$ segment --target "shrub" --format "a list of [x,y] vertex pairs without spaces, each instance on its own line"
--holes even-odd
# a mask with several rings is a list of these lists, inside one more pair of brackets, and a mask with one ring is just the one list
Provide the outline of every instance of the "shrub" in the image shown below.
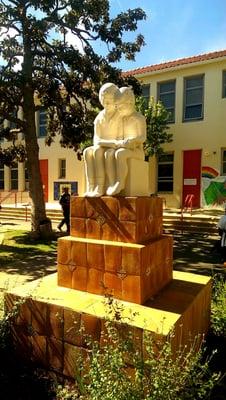
[[220,335],[226,337],[226,281],[224,280],[224,276],[220,274],[216,274],[213,278],[213,292],[211,308],[211,326],[212,330],[216,335]]
[[149,333],[145,334],[142,339],[138,332],[120,321],[120,312],[115,301],[110,306],[114,309],[110,311],[111,317],[117,316],[117,322],[107,321],[100,342],[93,341],[87,337],[87,345],[90,349],[89,369],[85,375],[83,371],[75,376],[76,386],[59,387],[57,393],[57,400],[72,400],[76,399],[85,400],[174,400],[184,400],[205,399],[220,378],[220,374],[209,372],[209,360],[203,361],[203,351],[197,351],[196,343],[190,348],[179,349],[175,358],[171,345],[171,336],[168,340],[164,340],[160,337],[154,337]]

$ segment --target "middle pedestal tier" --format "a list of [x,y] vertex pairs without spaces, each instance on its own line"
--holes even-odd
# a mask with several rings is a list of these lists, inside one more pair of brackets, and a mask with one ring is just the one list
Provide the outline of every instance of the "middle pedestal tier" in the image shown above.
[[153,296],[167,284],[171,281],[172,277],[173,245],[171,236],[163,236],[157,240],[143,245],[139,244],[73,237],[69,236],[58,240],[58,285],[95,294],[110,295],[116,298],[127,301],[142,304]]

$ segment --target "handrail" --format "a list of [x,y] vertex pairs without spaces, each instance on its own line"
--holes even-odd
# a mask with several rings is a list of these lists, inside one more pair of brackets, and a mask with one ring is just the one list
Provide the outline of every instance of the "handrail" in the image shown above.
[[20,199],[22,204],[22,199],[24,191],[9,191],[3,198],[2,195],[3,192],[0,192],[0,205],[7,200],[11,198],[13,198],[14,201],[13,202],[15,203],[15,207],[17,207],[18,199],[19,194],[20,195]]
[[17,192],[10,192],[2,198],[2,195],[0,191],[0,204],[1,204],[8,199],[13,196],[14,197],[15,207],[17,206]]
[[187,211],[190,207],[190,213],[192,216],[193,202],[194,198],[194,194],[187,194],[185,198],[184,203],[181,208],[181,219],[182,227],[181,232],[183,235],[184,227],[184,223],[183,225],[184,219],[184,214],[183,214],[186,209]]

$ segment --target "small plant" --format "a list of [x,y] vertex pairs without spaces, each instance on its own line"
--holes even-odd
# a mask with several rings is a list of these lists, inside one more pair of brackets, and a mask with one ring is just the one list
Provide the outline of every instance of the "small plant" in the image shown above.
[[75,386],[58,386],[57,395],[57,400],[72,400],[76,399],[85,400],[174,400],[183,400],[206,399],[220,378],[220,374],[209,372],[209,360],[203,360],[203,351],[197,351],[196,342],[190,347],[179,349],[175,356],[171,346],[171,336],[167,340],[160,335],[155,338],[152,333],[146,332],[142,335],[140,330],[123,323],[123,311],[112,298],[108,298],[107,303],[110,308],[109,314],[110,319],[105,322],[100,341],[93,341],[87,337],[87,346],[90,350],[88,372],[75,374]]
[[216,274],[213,279],[214,281],[213,288],[213,292],[211,308],[211,326],[213,331],[216,335],[220,335],[226,337],[226,282],[222,274]]

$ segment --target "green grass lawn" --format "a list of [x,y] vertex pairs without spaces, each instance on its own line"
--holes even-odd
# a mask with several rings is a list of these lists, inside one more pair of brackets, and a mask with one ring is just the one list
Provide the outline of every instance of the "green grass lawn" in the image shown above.
[[0,272],[4,272],[10,274],[17,274],[28,275],[30,279],[35,279],[56,270],[57,241],[56,239],[49,241],[39,241],[32,239],[30,232],[23,230],[10,230],[3,233],[3,238],[0,247]]

